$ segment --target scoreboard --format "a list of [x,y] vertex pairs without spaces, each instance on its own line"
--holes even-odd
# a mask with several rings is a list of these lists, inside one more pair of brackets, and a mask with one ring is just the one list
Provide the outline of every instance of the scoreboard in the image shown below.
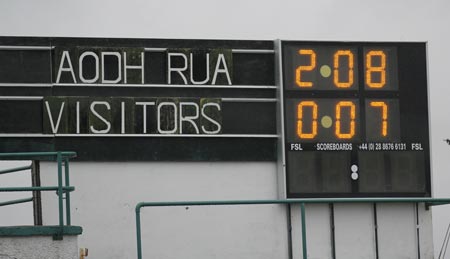
[[307,197],[417,196],[430,196],[430,171],[426,55],[426,43],[341,42],[306,42],[282,41],[280,45],[282,70],[280,97],[283,142],[282,155],[286,181],[286,193],[288,198]]
[[29,37],[0,37],[0,152],[52,151],[67,150],[78,152],[77,161],[267,161],[278,162],[280,170],[280,189],[283,198],[316,197],[431,196],[426,51],[426,42],[344,42],[240,40],[129,39]]

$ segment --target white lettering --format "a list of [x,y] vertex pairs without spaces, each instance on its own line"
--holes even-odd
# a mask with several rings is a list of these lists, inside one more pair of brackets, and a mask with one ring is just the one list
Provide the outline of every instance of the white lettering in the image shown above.
[[190,53],[190,68],[191,66],[190,73],[190,79],[192,83],[193,84],[198,85],[202,84],[206,84],[209,80],[210,77],[209,72],[210,71],[209,64],[209,53],[206,54],[206,79],[202,81],[195,81],[194,78],[193,74],[194,66],[193,59],[193,55],[194,54]]
[[[98,55],[91,51],[86,51],[88,52],[84,52],[79,58],[79,77],[82,83],[94,83],[98,80],[99,76],[99,60]],[[83,73],[83,61],[86,56],[90,56],[94,57],[95,63],[95,75],[92,79],[88,79],[84,78]]]
[[[228,81],[228,85],[232,85],[231,81],[227,66],[225,59],[224,54],[219,54],[218,57],[215,70],[213,77],[212,84],[215,85],[218,73],[225,73],[226,76]],[[223,63],[223,69],[220,68],[221,63]]]
[[[186,71],[188,67],[188,64],[186,55],[182,53],[168,53],[168,84],[171,84],[172,80],[172,72],[177,72],[181,77],[184,83],[184,84],[188,84],[187,80],[185,76],[182,72],[182,71]],[[177,57],[175,56],[182,57],[184,61],[184,66],[180,68],[172,68],[172,62],[171,64],[172,57]]]
[[[147,133],[147,108],[145,108],[149,105],[155,105],[155,102],[136,102],[136,105],[142,105],[143,107],[143,133]],[[159,120],[159,117],[158,118]]]
[[58,118],[55,126],[55,123],[54,125],[53,117],[51,113],[51,112],[48,101],[45,101],[46,109],[47,107],[47,112],[49,117],[50,123],[52,129],[52,133],[55,134],[57,133],[61,119],[65,104],[65,102],[62,102],[58,116]]
[[221,130],[221,124],[219,123],[215,120],[207,115],[205,111],[205,108],[210,106],[215,107],[216,107],[219,112],[221,109],[220,105],[217,103],[207,103],[205,104],[204,104],[201,110],[201,113],[203,117],[212,123],[217,126],[217,130],[210,131],[206,129],[203,125],[201,127],[204,133],[209,134],[216,134],[220,132]]
[[[72,65],[71,59],[70,58],[69,51],[63,51],[61,58],[60,64],[57,76],[56,83],[58,83],[60,82],[61,72],[70,72],[74,83],[78,83],[77,82],[74,71]],[[63,68],[64,64],[66,58],[68,62],[68,67],[64,67]]]
[[126,85],[127,81],[127,70],[132,69],[137,69],[141,70],[141,84],[144,84],[144,53],[142,52],[140,53],[141,59],[141,65],[128,65],[127,62],[127,52],[124,51],[124,82]]
[[125,119],[126,121],[125,114],[125,103],[123,102],[121,102],[121,133],[124,134],[125,132]]
[[91,124],[90,129],[93,133],[107,133],[110,131],[111,127],[111,123],[108,121],[103,117],[95,110],[95,106],[98,105],[105,105],[107,109],[108,110],[112,109],[111,108],[109,103],[104,101],[95,101],[91,103],[90,108],[91,112],[107,126],[106,129],[100,130],[95,129]]
[[[175,103],[167,102],[160,102],[157,108],[157,118],[158,132],[162,134],[172,134],[176,132],[178,127],[177,122],[177,107]],[[165,130],[161,129],[161,108],[164,106],[172,106],[174,110],[174,117],[175,119],[173,120],[174,126],[175,127],[171,130]]]
[[[199,134],[199,130],[196,124],[193,120],[198,119],[199,117],[199,108],[197,104],[192,102],[180,102],[179,107],[180,105],[180,119],[179,117],[180,124],[179,122],[180,128],[180,134],[182,134],[183,128],[183,122],[188,122],[195,128],[196,134]],[[195,108],[195,115],[191,116],[187,116],[183,115],[183,107],[185,106],[194,106]]]
[[76,104],[76,133],[79,134],[80,132],[80,102],[77,101]]
[[[113,84],[117,83],[121,81],[122,73],[122,67],[121,56],[119,52],[103,52],[101,53],[102,71],[102,79],[101,77],[102,83],[109,83]],[[105,79],[105,56],[107,56],[107,55],[111,56],[115,56],[117,57],[117,61],[118,73],[117,78],[113,80],[109,80]]]

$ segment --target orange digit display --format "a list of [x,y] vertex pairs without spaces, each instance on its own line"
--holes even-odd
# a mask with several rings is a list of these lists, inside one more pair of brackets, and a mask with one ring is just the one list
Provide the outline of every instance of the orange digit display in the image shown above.
[[[369,51],[366,55],[366,84],[371,88],[382,88],[385,86],[386,82],[386,56],[384,52],[385,51],[379,51],[371,50],[373,51]],[[373,65],[372,58],[378,56],[380,59],[380,65],[376,66],[377,65]],[[378,73],[380,74],[380,78],[379,82],[375,82],[372,77],[373,73]]]
[[[317,104],[313,101],[303,101],[298,104],[297,109],[297,134],[299,138],[304,139],[313,139],[317,134],[317,126],[318,108]],[[303,111],[304,107],[311,107],[312,109],[312,128],[310,133],[304,133],[303,130]]]
[[316,66],[316,54],[313,50],[309,49],[300,49],[297,54],[304,55],[309,55],[310,57],[310,65],[302,66],[298,66],[296,70],[295,77],[295,81],[298,87],[308,87],[308,88],[313,86],[312,82],[305,81],[307,82],[301,80],[301,75],[302,71],[312,71]]
[[[339,139],[348,139],[352,138],[355,134],[355,123],[356,111],[356,107],[354,103],[350,101],[340,101],[336,106],[335,115],[336,119],[336,123],[335,134]],[[349,107],[350,109],[350,129],[348,133],[342,133],[341,128],[341,108],[343,107]]]
[[[353,53],[349,50],[338,50],[334,55],[333,59],[334,67],[334,72],[333,76],[334,84],[339,88],[348,88],[352,86],[353,85],[354,71],[354,57]],[[346,82],[341,81],[339,77],[339,75],[340,57],[344,57],[342,56],[347,56],[348,58],[348,81]]]
[[382,114],[382,120],[381,135],[384,137],[386,137],[388,132],[388,121],[387,123],[388,115],[388,106],[385,102],[379,101],[374,101],[370,102],[370,104],[371,107],[377,107],[381,108]]

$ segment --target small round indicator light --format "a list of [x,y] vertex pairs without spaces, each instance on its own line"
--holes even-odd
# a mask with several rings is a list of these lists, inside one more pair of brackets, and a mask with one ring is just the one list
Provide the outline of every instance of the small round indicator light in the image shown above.
[[323,77],[328,78],[331,74],[332,70],[331,70],[330,66],[326,65],[322,65],[324,66],[321,66],[320,71],[320,73]]
[[322,127],[326,128],[330,128],[331,127],[333,122],[331,117],[327,115],[323,116],[321,119],[321,123]]

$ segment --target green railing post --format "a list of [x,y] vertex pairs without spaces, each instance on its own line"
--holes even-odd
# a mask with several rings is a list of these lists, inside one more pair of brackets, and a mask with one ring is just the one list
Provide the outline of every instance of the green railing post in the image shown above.
[[136,208],[136,225],[137,243],[137,253],[138,259],[142,259],[142,252],[141,235],[141,227],[140,212],[140,208],[141,208],[139,204],[138,205]]
[[300,205],[301,209],[301,216],[302,234],[302,243],[303,259],[307,259],[307,246],[306,229],[306,222],[305,203],[301,203]]
[[[71,224],[71,220],[70,201],[70,191],[66,191],[65,193],[66,203],[66,223],[69,227]],[[70,186],[69,173],[69,160],[66,156],[64,159],[65,179],[65,187],[69,187]]]
[[[49,191],[55,191],[58,197],[59,217],[58,233],[53,236],[54,240],[62,240],[65,231],[64,222],[64,203],[63,199],[66,199],[66,224],[71,226],[70,196],[70,192],[76,188],[70,186],[69,171],[69,158],[76,157],[76,152],[56,151],[51,152],[31,152],[9,153],[0,153],[0,160],[6,159],[11,160],[22,160],[26,159],[33,160],[57,161],[58,179],[58,186],[42,186],[20,187],[0,187],[0,192],[6,192]],[[35,199],[32,197],[29,198],[12,200],[3,202],[0,202],[0,207],[27,202],[31,202]],[[0,175],[32,169],[32,165],[28,166],[23,166],[15,168],[3,170],[0,170]],[[62,170],[63,162],[65,167],[64,176]]]
[[62,158],[61,151],[57,153],[58,181],[58,194],[59,214],[59,222],[60,232],[60,236],[54,238],[59,240],[63,238],[64,225],[63,212],[63,193],[62,174]]

